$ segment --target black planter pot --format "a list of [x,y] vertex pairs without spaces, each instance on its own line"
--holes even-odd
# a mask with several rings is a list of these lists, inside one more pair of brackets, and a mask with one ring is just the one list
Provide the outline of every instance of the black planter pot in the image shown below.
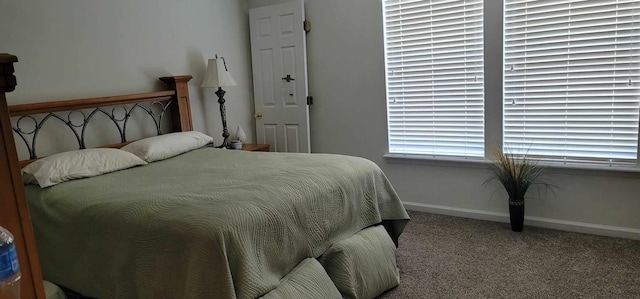
[[516,201],[512,201],[510,198],[509,203],[509,208],[510,220],[512,231],[519,232],[523,232],[524,210],[524,200]]

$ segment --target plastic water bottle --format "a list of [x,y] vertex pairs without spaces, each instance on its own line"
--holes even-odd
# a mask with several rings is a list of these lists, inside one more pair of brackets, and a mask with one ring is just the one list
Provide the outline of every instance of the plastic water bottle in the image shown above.
[[16,248],[15,248],[13,235],[7,230],[0,226],[0,299],[20,299],[20,284],[21,274],[17,256]]

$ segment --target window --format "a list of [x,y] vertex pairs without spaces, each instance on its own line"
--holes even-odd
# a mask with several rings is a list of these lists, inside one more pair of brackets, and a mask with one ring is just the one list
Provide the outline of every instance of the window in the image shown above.
[[[485,157],[485,143],[501,143],[505,150],[548,161],[599,163],[615,166],[632,165],[639,169],[638,158],[640,115],[640,0],[499,0],[383,0],[384,21],[389,154],[416,154],[424,156],[450,156]],[[505,65],[493,62],[484,66],[484,52],[488,61],[498,60],[501,49]],[[502,21],[503,31],[497,28]]]
[[504,122],[503,133],[505,149],[520,152],[526,151],[529,155],[551,160],[617,163],[635,163],[637,159],[640,97],[640,51],[638,43],[640,23],[637,18],[638,1],[620,0],[574,1],[560,1],[504,0]]
[[385,0],[383,4],[385,36],[389,153],[396,153],[484,157],[484,98],[483,75],[484,68],[483,33],[483,0],[447,1],[394,0]]

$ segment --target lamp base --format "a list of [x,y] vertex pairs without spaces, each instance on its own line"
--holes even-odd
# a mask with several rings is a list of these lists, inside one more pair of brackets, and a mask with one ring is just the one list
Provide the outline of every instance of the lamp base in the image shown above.
[[229,143],[227,138],[225,138],[222,144],[218,146],[215,146],[215,148],[223,148],[227,149],[230,148],[230,143]]
[[217,97],[218,95],[218,102],[220,106],[220,111],[223,129],[223,142],[221,145],[214,147],[217,148],[230,148],[229,138],[230,134],[228,131],[226,117],[225,101],[224,96],[226,92],[225,92],[220,86],[216,92]]

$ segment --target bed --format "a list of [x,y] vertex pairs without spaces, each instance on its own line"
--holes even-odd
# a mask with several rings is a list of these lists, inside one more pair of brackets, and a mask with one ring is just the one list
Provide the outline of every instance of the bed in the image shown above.
[[[250,152],[221,149],[205,146],[168,159],[98,176],[70,181],[46,188],[27,186],[26,191],[44,278],[87,297],[100,298],[256,298],[262,296],[277,298],[284,284],[302,280],[302,289],[321,280],[311,276],[299,278],[302,267],[320,260],[325,268],[312,273],[333,273],[326,265],[350,264],[355,260],[341,260],[328,253],[339,244],[365,252],[376,246],[357,246],[351,241],[374,228],[380,228],[395,245],[409,218],[392,186],[378,166],[366,159],[339,155]],[[85,127],[94,114],[113,115],[114,107],[125,105],[124,112],[139,108],[152,116],[160,134],[165,110],[170,116],[171,131],[192,131],[187,83],[190,76],[162,78],[170,90],[152,93],[14,106],[10,106],[10,114],[17,119],[36,114],[42,115],[32,120],[37,123],[47,118],[66,119],[48,115],[64,111],[85,111],[82,123],[68,126],[77,137],[79,148],[85,148]],[[24,141],[30,158],[21,162],[24,166],[38,159],[33,132],[15,127],[16,139]],[[107,117],[120,133],[121,142],[105,146],[118,149],[127,144],[125,118]],[[394,259],[369,260],[374,270],[396,265]],[[339,277],[345,273],[335,274],[330,280],[368,277],[362,273],[348,272],[350,277]],[[361,281],[359,287],[375,287],[376,281]],[[151,112],[153,106],[160,107],[160,113]],[[151,101],[147,109],[140,105]],[[319,283],[316,291],[324,292]],[[315,297],[329,298],[326,294]]]

